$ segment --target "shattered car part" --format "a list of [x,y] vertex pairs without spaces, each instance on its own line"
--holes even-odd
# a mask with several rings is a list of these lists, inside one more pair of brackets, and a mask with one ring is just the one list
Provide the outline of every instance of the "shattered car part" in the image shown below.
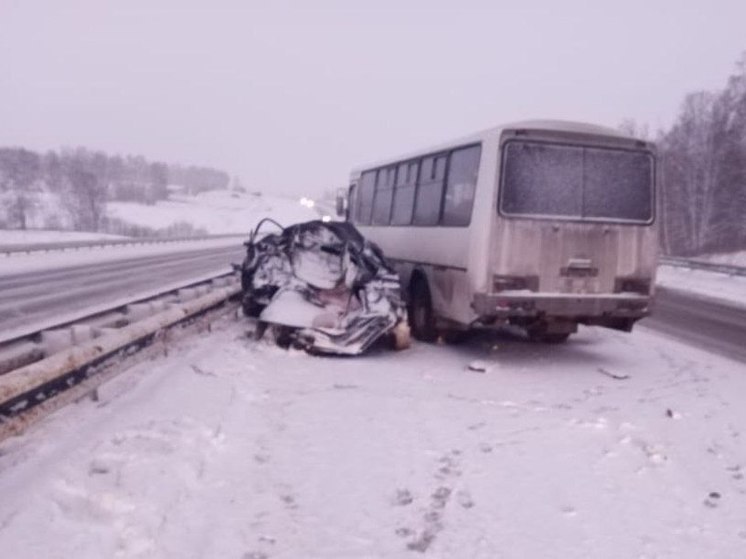
[[[243,293],[242,303],[245,315],[259,319],[259,337],[270,324],[279,345],[299,347],[310,352],[353,355],[362,353],[382,336],[391,336],[397,349],[409,346],[409,329],[407,324],[406,307],[401,297],[399,278],[376,245],[368,241],[349,223],[309,221],[284,228],[270,219],[264,219],[257,226],[246,243],[247,255],[240,269]],[[279,233],[260,234],[260,228],[271,223],[281,229]]]

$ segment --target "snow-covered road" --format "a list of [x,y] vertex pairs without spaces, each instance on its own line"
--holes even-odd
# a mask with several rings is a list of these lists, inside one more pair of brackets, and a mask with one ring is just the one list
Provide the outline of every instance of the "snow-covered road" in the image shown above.
[[[746,448],[742,440],[746,422],[744,365],[688,347],[642,328],[630,335],[584,327],[566,346],[540,346],[507,337],[478,338],[461,347],[418,344],[401,354],[380,350],[356,359],[317,358],[248,339],[244,320],[225,319],[209,336],[176,342],[168,356],[135,366],[101,389],[99,402],[86,400],[55,414],[23,437],[0,444],[0,547],[5,557],[98,559],[106,557],[239,558],[453,557],[516,558],[742,557],[746,548]],[[468,372],[467,365],[476,359],[486,362],[487,373]]]

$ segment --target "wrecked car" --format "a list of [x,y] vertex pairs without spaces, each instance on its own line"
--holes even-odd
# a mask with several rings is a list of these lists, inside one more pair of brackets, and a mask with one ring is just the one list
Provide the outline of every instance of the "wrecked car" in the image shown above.
[[[269,329],[280,346],[301,348],[311,353],[353,355],[361,354],[380,338],[388,338],[398,350],[409,346],[406,306],[401,297],[399,278],[376,245],[367,241],[350,223],[311,221],[283,227],[268,217],[259,223],[246,243],[247,254],[241,267],[242,304],[245,315],[257,319],[257,339]],[[278,228],[279,232],[264,232],[271,226]]]

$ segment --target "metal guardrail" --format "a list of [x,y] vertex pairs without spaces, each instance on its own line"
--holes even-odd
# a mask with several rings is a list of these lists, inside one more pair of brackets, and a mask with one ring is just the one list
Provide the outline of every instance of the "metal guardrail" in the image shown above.
[[746,267],[707,262],[699,260],[688,259],[675,257],[661,257],[659,260],[660,264],[665,265],[713,272],[725,274],[733,276],[741,276],[746,277]]
[[[108,378],[104,372],[115,367],[119,360],[151,345],[156,341],[167,338],[166,331],[174,327],[185,324],[237,298],[242,290],[235,273],[217,275],[209,281],[202,280],[179,289],[163,292],[160,299],[147,298],[123,308],[118,307],[83,318],[78,322],[61,324],[57,327],[0,343],[0,441],[24,428],[37,406],[54,405],[53,401],[80,386],[88,390]],[[49,333],[51,339],[45,342],[44,333]]]
[[108,239],[85,241],[73,241],[54,243],[33,243],[0,245],[0,253],[7,257],[12,254],[23,253],[59,251],[111,246],[135,246],[149,244],[159,244],[195,241],[205,241],[226,238],[239,238],[246,239],[250,235],[246,234],[228,234],[206,235],[187,237],[164,238],[160,237],[149,237],[126,239]]

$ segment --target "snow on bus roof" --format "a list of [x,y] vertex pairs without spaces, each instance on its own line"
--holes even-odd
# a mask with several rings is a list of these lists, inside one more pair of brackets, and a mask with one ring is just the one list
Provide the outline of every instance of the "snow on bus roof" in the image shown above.
[[430,146],[425,149],[410,151],[401,155],[378,160],[365,165],[355,166],[352,171],[353,176],[365,170],[383,166],[399,161],[417,157],[424,154],[442,151],[458,146],[479,142],[498,137],[504,130],[517,129],[552,131],[562,131],[582,134],[612,136],[632,140],[638,140],[613,128],[589,123],[552,119],[543,120],[536,119],[511,122],[489,128],[449,141]]

